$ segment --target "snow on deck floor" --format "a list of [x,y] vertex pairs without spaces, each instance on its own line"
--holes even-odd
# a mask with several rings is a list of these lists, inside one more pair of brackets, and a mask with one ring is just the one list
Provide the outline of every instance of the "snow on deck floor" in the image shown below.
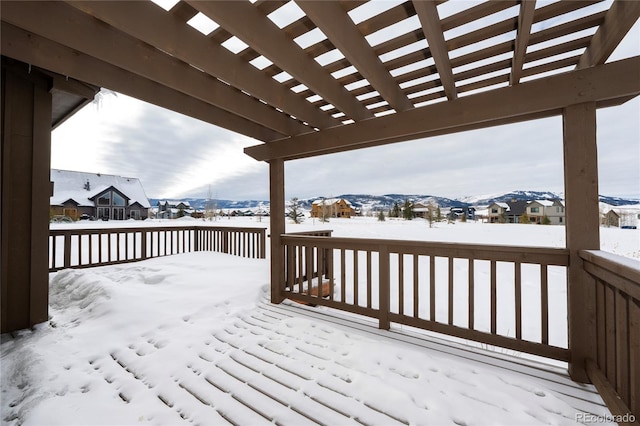
[[[267,295],[268,260],[246,259],[221,254],[197,252],[130,264],[80,270],[66,270],[51,275],[50,322],[11,337],[4,334],[1,346],[2,366],[2,422],[9,425],[80,424],[132,425],[137,424],[233,424],[242,425],[365,424],[369,425],[432,424],[574,424],[580,409],[551,386],[518,372],[489,366],[448,353],[385,336],[384,332],[371,332],[359,327],[350,328],[303,309],[270,305],[264,301]],[[598,414],[606,413],[600,405],[595,407]],[[585,398],[577,387],[577,398]]]

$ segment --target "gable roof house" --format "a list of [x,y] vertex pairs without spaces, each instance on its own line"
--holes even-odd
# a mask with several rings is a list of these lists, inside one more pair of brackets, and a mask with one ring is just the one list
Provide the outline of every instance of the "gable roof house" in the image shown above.
[[549,224],[565,224],[565,210],[563,202],[559,200],[535,200],[529,202],[526,208],[527,215],[529,216],[531,222],[539,224],[543,223],[545,215],[549,220]]
[[564,203],[559,200],[540,200],[526,201],[522,200],[518,201],[514,201],[507,202],[498,202],[491,204],[488,208],[489,223],[520,223],[521,216],[526,213],[531,223],[541,224],[545,216],[549,219],[550,224],[565,224]]
[[529,202],[520,200],[513,200],[515,201],[494,203],[489,206],[489,223],[520,223],[520,218],[524,213]]
[[323,208],[325,211],[325,217],[344,218],[350,218],[356,214],[355,210],[352,204],[348,200],[342,199],[322,199],[312,202],[311,217],[317,218],[323,216]]
[[179,217],[180,210],[182,210],[185,215],[192,215],[194,212],[194,210],[188,201],[166,200],[158,201],[157,208],[157,218],[170,219],[175,219]]
[[63,215],[75,220],[84,215],[106,220],[147,219],[150,205],[139,179],[121,176],[51,169],[51,182],[53,182],[53,195],[50,199],[51,215]]

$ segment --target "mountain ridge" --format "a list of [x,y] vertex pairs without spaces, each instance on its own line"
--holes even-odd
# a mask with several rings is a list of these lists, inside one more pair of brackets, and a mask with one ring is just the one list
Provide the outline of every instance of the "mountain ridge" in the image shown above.
[[[350,202],[354,207],[366,210],[386,210],[392,207],[394,203],[403,204],[406,200],[425,203],[431,200],[435,201],[440,207],[447,208],[456,207],[487,206],[495,202],[506,202],[514,200],[540,200],[563,199],[565,194],[548,191],[526,191],[518,190],[509,192],[486,195],[460,197],[455,199],[439,196],[415,194],[385,194],[381,195],[361,194],[343,194],[324,198],[343,198]],[[237,201],[231,200],[217,199],[212,201],[216,209],[235,210],[243,210],[269,206],[269,200],[245,200]],[[600,202],[615,206],[640,204],[640,199],[616,197],[600,195]],[[178,201],[188,201],[194,209],[204,209],[208,203],[208,199],[198,198],[182,198]],[[300,206],[309,210],[313,201],[323,198],[323,196],[299,199]],[[151,205],[156,206],[161,199],[149,198]]]

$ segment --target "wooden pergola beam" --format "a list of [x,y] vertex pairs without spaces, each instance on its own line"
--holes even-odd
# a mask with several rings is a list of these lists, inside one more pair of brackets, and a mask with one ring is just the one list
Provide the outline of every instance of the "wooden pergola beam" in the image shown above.
[[[608,101],[640,94],[640,80],[635,77],[640,67],[640,56],[569,73],[560,74],[511,86],[439,103],[377,119],[351,125],[246,148],[245,153],[258,160],[299,158],[315,156],[330,152],[351,150],[366,146],[384,145],[391,141],[419,139],[436,134],[453,133],[465,127],[481,123],[486,127],[497,121],[520,120],[524,117],[547,112],[559,115],[565,107],[578,103]],[[546,96],[542,97],[537,94],[545,92]]]
[[590,44],[582,55],[576,69],[580,69],[603,64],[609,57],[635,23],[640,17],[640,1],[627,1],[615,0],[606,14],[604,20],[592,38]]
[[243,1],[204,1],[186,0],[190,5],[222,26],[231,33],[294,77],[298,81],[308,87],[328,102],[335,106],[353,120],[358,121],[373,117],[372,113],[362,105],[319,64],[292,40],[282,33],[274,23],[256,9],[251,3]]
[[[286,135],[300,134],[312,131],[309,127],[248,96],[243,96],[234,88],[161,51],[139,41],[107,25],[96,25],[95,19],[76,9],[62,3],[46,2],[7,2],[2,4],[2,20],[33,33],[141,76],[200,100],[228,111],[234,114]],[[77,37],[79,33],[92,36]],[[47,16],[46,20],[39,19],[38,16]]]
[[149,2],[116,2],[72,1],[67,3],[124,32],[203,70],[208,73],[284,111],[313,126],[321,129],[341,124],[342,123],[312,105],[219,44],[204,36],[198,31],[180,20],[178,16],[164,12],[161,8]]
[[262,141],[280,139],[286,135],[274,131],[214,106],[102,61],[36,35],[7,23],[3,22],[0,28],[0,38],[2,53],[23,62],[92,84],[110,89],[147,102]]
[[517,33],[511,70],[510,79],[510,85],[518,84],[520,80],[531,32],[531,27],[533,22],[536,3],[536,0],[530,0],[526,1],[522,0],[520,4]]
[[302,1],[297,4],[315,24],[341,52],[369,83],[396,111],[405,111],[413,108],[412,104],[391,76],[388,71],[349,17],[337,2],[316,1]]
[[443,87],[448,99],[452,100],[457,98],[457,93],[450,60],[449,57],[435,0],[413,0],[413,4],[420,21],[426,39]]

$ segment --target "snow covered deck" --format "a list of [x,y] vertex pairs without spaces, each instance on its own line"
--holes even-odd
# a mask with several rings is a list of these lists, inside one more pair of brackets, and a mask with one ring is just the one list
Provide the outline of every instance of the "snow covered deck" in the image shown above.
[[484,351],[401,330],[379,331],[373,323],[317,309],[290,304],[274,305],[268,304],[268,260],[249,259],[202,251],[134,263],[79,270],[64,270],[51,275],[51,321],[2,341],[2,418],[4,424],[292,424],[412,424],[573,424],[587,419],[585,412],[607,417],[608,412],[593,387],[574,384],[560,368],[535,363],[521,358]]

